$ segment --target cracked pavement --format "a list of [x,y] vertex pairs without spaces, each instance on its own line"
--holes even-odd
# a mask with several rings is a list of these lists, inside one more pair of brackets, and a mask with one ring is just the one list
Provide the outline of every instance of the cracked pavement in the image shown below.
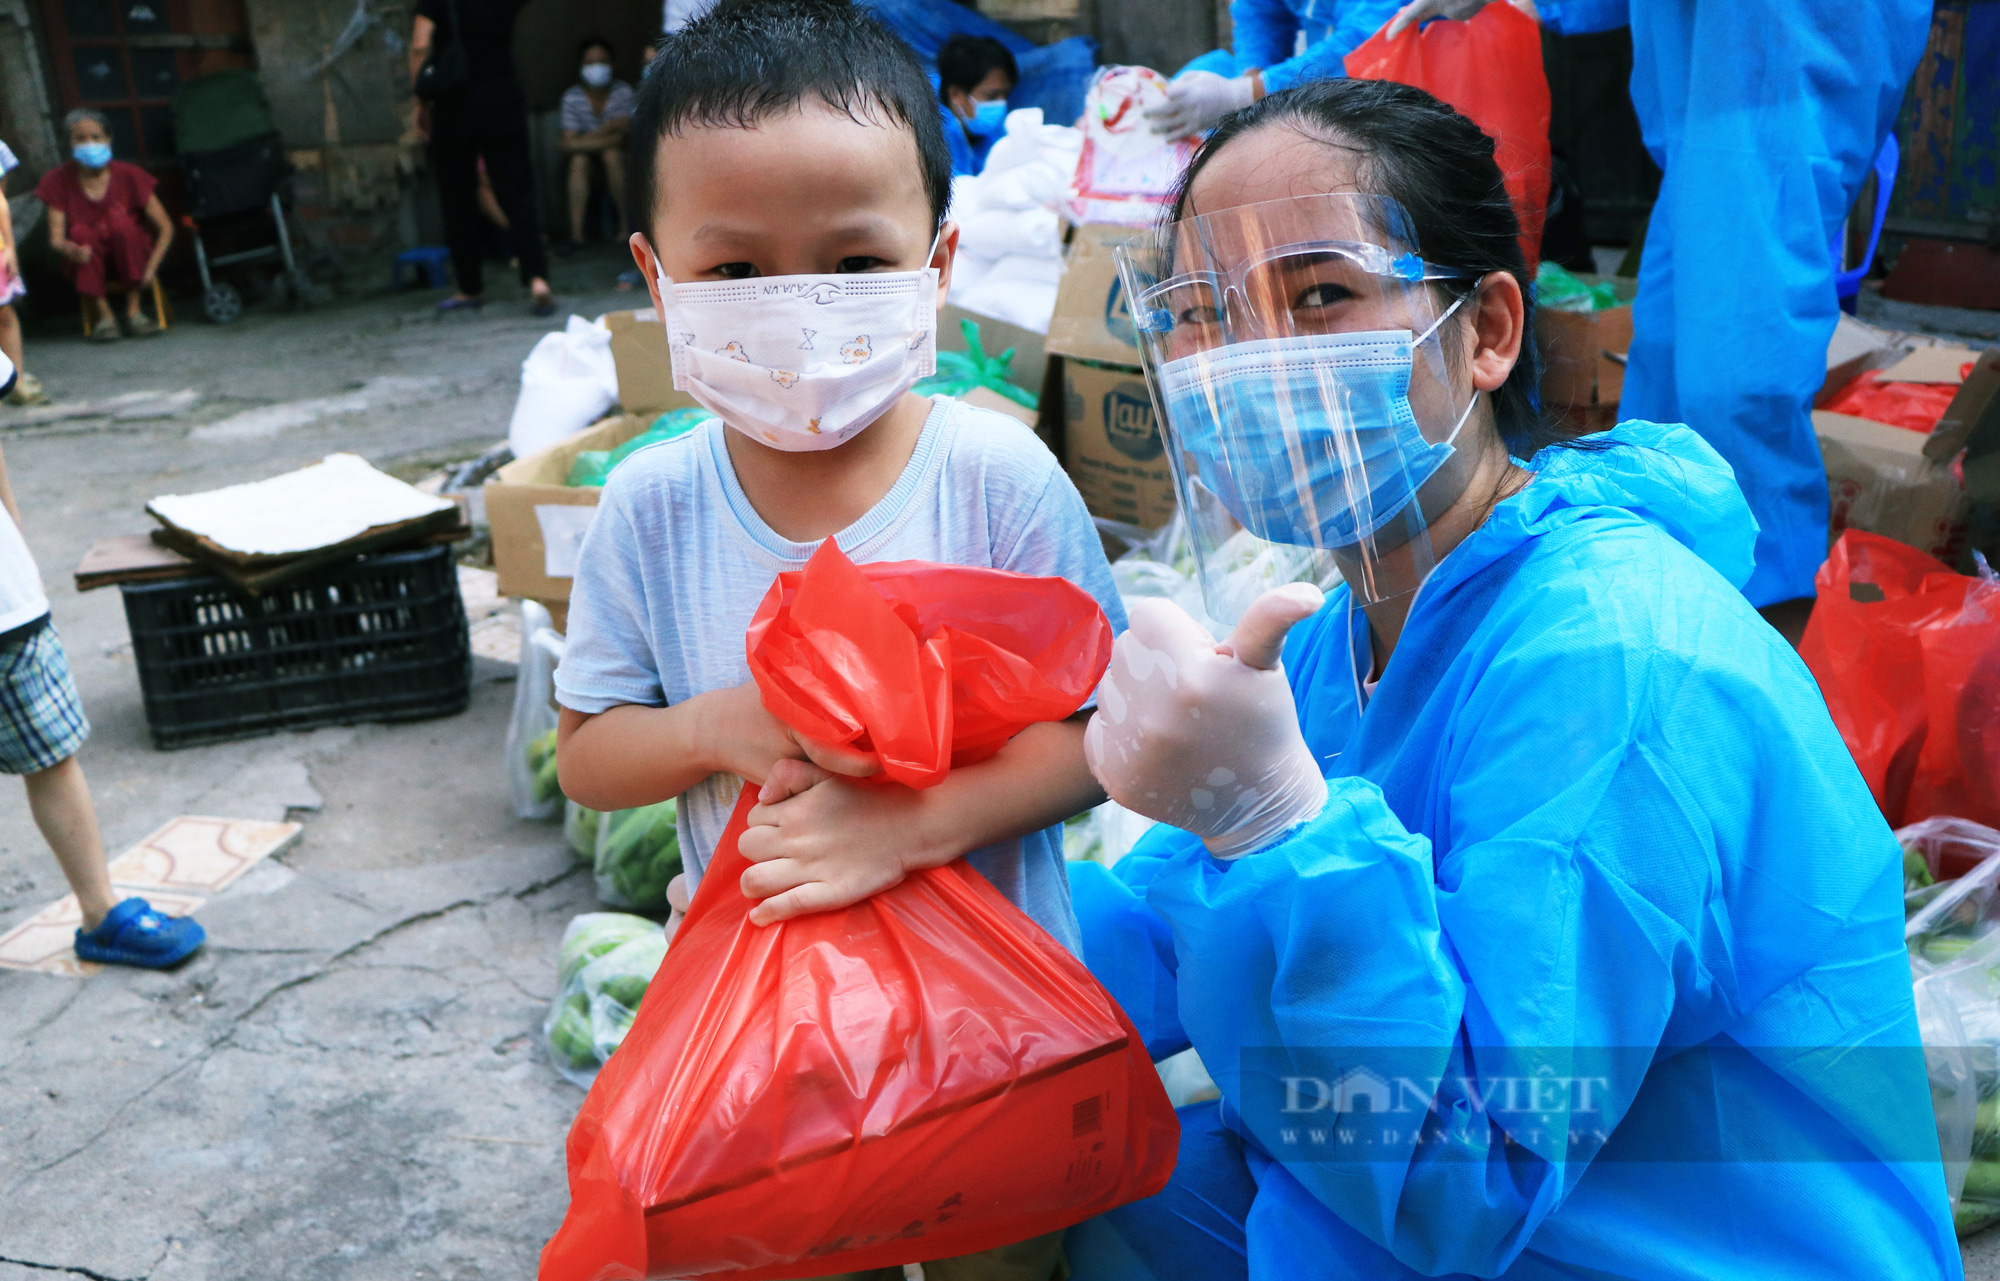
[[[498,280],[484,314],[433,320],[430,291],[334,304],[294,316],[253,312],[226,329],[189,319],[162,338],[96,347],[60,323],[28,333],[28,364],[58,398],[97,400],[136,390],[199,391],[193,410],[161,420],[70,420],[16,430],[0,408],[0,444],[95,733],[81,754],[113,855],[177,813],[303,820],[304,838],[201,909],[210,945],[168,975],[109,969],[85,980],[0,972],[0,1281],[313,1278],[317,1281],[528,1276],[567,1204],[561,1141],[582,1095],[549,1068],[538,1041],[563,924],[595,904],[590,878],[572,865],[556,827],[513,818],[499,758],[513,691],[511,667],[478,660],[471,709],[448,720],[295,733],[168,753],[150,747],[118,590],[76,593],[69,572],[93,538],[150,529],[146,498],[256,479],[349,448],[408,478],[504,437],[522,357],[567,314],[536,322]],[[0,931],[66,890],[16,783],[0,780]],[[633,304],[634,295],[584,289],[616,274],[613,258],[594,254],[562,264],[554,281],[565,305],[586,316]],[[278,428],[201,430],[234,419]]]

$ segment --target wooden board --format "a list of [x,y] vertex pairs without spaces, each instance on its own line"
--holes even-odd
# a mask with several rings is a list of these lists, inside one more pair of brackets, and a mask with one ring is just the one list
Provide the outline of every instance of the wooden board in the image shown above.
[[193,576],[203,572],[202,567],[179,552],[155,543],[148,534],[113,536],[96,540],[86,552],[74,571],[75,586],[79,592],[125,582],[146,582]]

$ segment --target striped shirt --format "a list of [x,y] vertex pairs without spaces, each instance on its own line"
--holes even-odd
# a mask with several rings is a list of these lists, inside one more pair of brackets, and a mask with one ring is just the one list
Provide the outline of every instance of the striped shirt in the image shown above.
[[602,114],[594,111],[584,86],[574,84],[564,92],[560,102],[560,126],[565,132],[590,133],[615,120],[628,119],[634,114],[635,96],[632,87],[624,81],[614,81],[609,88]]

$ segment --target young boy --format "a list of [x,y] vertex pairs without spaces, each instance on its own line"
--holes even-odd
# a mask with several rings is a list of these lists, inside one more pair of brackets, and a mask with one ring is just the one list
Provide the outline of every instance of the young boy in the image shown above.
[[[76,931],[74,950],[82,960],[162,969],[177,964],[202,945],[205,931],[193,920],[164,916],[142,898],[118,899],[109,878],[107,862],[89,790],[76,754],[90,731],[61,643],[53,626],[37,568],[21,534],[19,511],[0,455],[0,501],[8,517],[0,520],[0,772],[24,776],[31,811],[79,902],[84,926]],[[0,396],[11,390],[16,374],[10,358],[0,353]]]
[[[1081,755],[1082,719],[1032,726],[994,757],[926,791],[858,786],[834,775],[861,772],[855,753],[801,741],[764,709],[745,663],[745,628],[777,573],[799,568],[828,536],[857,562],[923,559],[1066,577],[1093,593],[1118,629],[1125,622],[1097,536],[1076,492],[1032,432],[1002,415],[909,394],[934,338],[958,232],[944,221],[951,169],[929,80],[909,49],[867,15],[839,0],[744,0],[724,4],[662,43],[657,72],[642,87],[632,129],[634,254],[666,322],[677,379],[722,420],[634,455],[611,477],[579,559],[565,658],[556,676],[563,790],[597,810],[631,807],[681,795],[682,852],[697,881],[745,781],[766,789],[741,850],[755,864],[741,879],[758,924],[853,903],[898,882],[908,871],[965,858],[1054,937],[1079,952],[1057,824],[1101,797]],[[932,1277],[1049,1279],[1058,1263],[1057,1236],[930,1267]]]

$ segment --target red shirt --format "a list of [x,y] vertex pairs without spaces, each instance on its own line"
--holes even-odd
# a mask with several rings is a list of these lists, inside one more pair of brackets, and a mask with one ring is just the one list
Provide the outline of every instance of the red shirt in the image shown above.
[[144,209],[155,190],[158,180],[137,165],[113,159],[107,167],[109,183],[101,200],[93,201],[83,193],[79,166],[73,160],[46,172],[34,192],[49,208],[63,212],[70,226],[105,226],[123,217],[140,223]]

